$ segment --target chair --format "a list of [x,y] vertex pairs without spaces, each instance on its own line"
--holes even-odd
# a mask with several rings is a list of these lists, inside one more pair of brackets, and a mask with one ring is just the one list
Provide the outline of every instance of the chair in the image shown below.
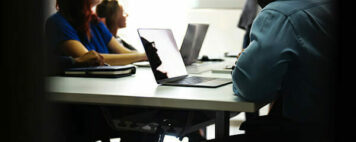
[[[163,109],[151,109],[143,108],[145,111],[134,113],[129,113],[125,115],[118,117],[113,116],[114,112],[112,111],[120,111],[118,110],[112,110],[108,107],[100,107],[103,114],[108,125],[113,129],[119,132],[131,131],[132,132],[139,132],[153,135],[157,137],[156,142],[163,142],[165,135],[172,135],[182,139],[187,136],[191,138],[190,141],[199,140],[204,140],[198,135],[197,131],[200,129],[205,128],[215,122],[215,112],[211,111],[183,110]],[[135,111],[140,108],[129,108]],[[236,115],[239,113],[233,113],[231,115]],[[184,116],[182,117],[175,117],[177,116]]]

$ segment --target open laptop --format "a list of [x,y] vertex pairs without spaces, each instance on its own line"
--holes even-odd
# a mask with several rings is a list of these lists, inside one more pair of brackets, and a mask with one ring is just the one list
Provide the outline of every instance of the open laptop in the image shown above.
[[[180,50],[181,56],[182,54],[183,61],[186,66],[190,66],[191,65],[198,60],[198,58],[202,45],[208,29],[209,28],[209,24],[194,23],[190,23],[187,28],[186,33],[183,40]],[[144,61],[140,62],[137,62],[133,64],[140,67],[148,67],[150,66],[148,62]]]
[[209,26],[208,24],[188,24],[187,30],[181,46],[180,51],[181,54],[185,65],[190,65],[198,60],[199,53],[200,51]]
[[186,69],[181,55],[177,47],[176,42],[170,29],[138,29],[138,33],[139,35],[149,61],[150,65],[155,77],[157,83],[164,85],[182,86],[203,87],[207,87],[212,88],[222,86],[231,83],[232,81],[231,79],[217,78],[197,77],[193,76],[189,76]]
[[186,33],[181,46],[180,51],[181,54],[188,73],[193,74],[201,73],[206,71],[210,71],[210,70],[223,68],[224,64],[215,62],[197,62],[198,58],[201,48],[209,27],[209,24],[194,23],[190,23],[187,28]]

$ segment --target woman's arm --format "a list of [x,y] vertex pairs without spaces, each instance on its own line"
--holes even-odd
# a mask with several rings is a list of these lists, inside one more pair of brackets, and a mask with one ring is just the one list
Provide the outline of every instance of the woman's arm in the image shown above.
[[102,54],[102,55],[104,58],[105,63],[107,63],[111,65],[125,65],[140,61],[144,61],[147,60],[146,54],[144,53],[127,53],[125,54]]
[[[147,60],[146,54],[144,53],[139,53],[135,51],[130,50],[120,44],[119,43],[113,36],[108,44],[108,47],[112,53],[120,53],[118,54],[103,54],[105,61],[105,62],[110,64],[111,65],[124,65],[129,64],[134,62]],[[119,56],[116,55],[121,55]]]
[[113,53],[136,53],[136,51],[133,51],[128,49],[120,44],[114,37],[115,36],[113,36],[108,44],[108,46],[109,50]]
[[62,49],[64,53],[65,54],[74,58],[80,57],[81,56],[87,53],[88,51],[82,43],[76,40],[67,40],[65,41],[60,44],[59,45],[59,49]]
[[[131,52],[127,52],[126,53],[124,49],[122,54],[101,54],[104,58],[104,62],[109,64],[112,65],[125,65],[130,64],[134,62],[147,60],[146,54],[144,53]],[[87,53],[88,51],[82,43],[76,40],[69,40],[62,42],[60,45],[60,49],[62,49],[65,54],[74,58],[79,57]]]

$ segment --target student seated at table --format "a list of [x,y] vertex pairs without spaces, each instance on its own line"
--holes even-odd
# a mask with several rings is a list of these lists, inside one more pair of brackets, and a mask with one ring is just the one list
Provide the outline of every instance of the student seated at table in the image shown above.
[[333,3],[328,0],[257,0],[261,7],[264,7],[253,23],[250,35],[251,42],[238,59],[232,74],[233,82],[233,91],[240,97],[248,101],[264,103],[273,102],[272,109],[269,115],[252,120],[248,120],[239,127],[246,130],[246,134],[234,137],[236,141],[255,141],[259,140],[264,141],[329,141],[332,126],[331,113],[333,103],[331,98],[334,92],[335,80],[335,49],[336,45],[335,26],[335,16],[333,12]]
[[103,0],[100,4],[96,6],[96,13],[106,25],[109,30],[112,34],[118,41],[121,45],[131,50],[136,50],[134,47],[125,41],[117,35],[118,29],[125,28],[126,26],[126,19],[128,16],[128,15],[124,10],[123,6],[119,4],[120,3],[116,0]]
[[91,9],[102,1],[98,0],[77,0],[73,1],[69,0],[57,0],[57,6],[58,12],[48,18],[46,25],[46,36],[48,40],[49,47],[54,47],[54,50],[62,55],[69,56],[73,57],[73,58],[81,56],[88,52],[88,51],[93,50],[101,54],[104,58],[104,62],[113,65],[124,65],[139,61],[147,60],[145,53],[139,53],[128,49],[119,44],[106,27],[93,12]]

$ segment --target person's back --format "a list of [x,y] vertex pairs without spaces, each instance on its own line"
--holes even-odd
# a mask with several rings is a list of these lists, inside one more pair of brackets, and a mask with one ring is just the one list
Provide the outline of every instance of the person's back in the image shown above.
[[334,85],[335,77],[334,70],[336,53],[335,44],[336,44],[335,29],[335,18],[332,7],[332,2],[323,0],[278,0],[267,5],[261,12],[253,23],[250,36],[251,42],[245,51],[240,57],[233,72],[234,88],[234,92],[238,95],[250,101],[259,102],[269,102],[281,96],[283,101],[282,111],[283,117],[302,123],[322,124],[329,123],[331,103],[330,97],[334,91]]
[[[335,50],[336,37],[334,37],[335,33],[335,20],[331,8],[330,2],[326,1],[320,2],[298,0],[296,1],[284,1],[271,3],[263,10],[275,10],[285,15],[294,29],[295,35],[299,45],[293,47],[295,56],[292,57],[292,61],[288,65],[288,70],[286,74],[287,78],[284,79],[284,85],[281,93],[283,96],[285,115],[291,118],[298,118],[299,121],[308,121],[314,119],[321,119],[320,116],[324,116],[322,111],[330,111],[325,109],[326,102],[332,90],[329,90],[335,86],[330,86],[333,80],[332,76],[333,70],[332,66],[335,62],[334,56],[336,55]],[[322,108],[319,106],[325,106]]]

